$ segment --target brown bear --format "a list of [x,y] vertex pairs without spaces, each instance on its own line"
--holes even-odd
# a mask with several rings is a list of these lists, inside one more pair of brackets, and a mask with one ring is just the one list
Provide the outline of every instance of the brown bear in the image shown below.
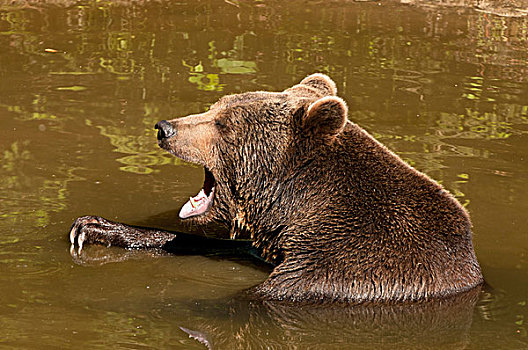
[[252,295],[269,300],[351,302],[374,301],[411,301],[450,296],[481,284],[484,280],[472,246],[471,223],[468,214],[455,198],[432,179],[412,168],[347,117],[347,104],[336,95],[336,84],[324,74],[312,74],[284,92],[253,92],[224,96],[204,113],[157,123],[159,146],[183,160],[202,165],[206,172],[202,190],[182,207],[180,217],[186,221],[201,225],[215,220],[229,227],[231,240],[210,240],[202,237],[125,225],[90,216],[76,219],[70,234],[71,243],[79,245],[80,252],[84,243],[96,243],[133,248],[159,248],[182,253],[204,252],[209,249],[240,248],[245,244],[236,238],[249,238],[261,257],[275,266],[268,279],[251,290]]

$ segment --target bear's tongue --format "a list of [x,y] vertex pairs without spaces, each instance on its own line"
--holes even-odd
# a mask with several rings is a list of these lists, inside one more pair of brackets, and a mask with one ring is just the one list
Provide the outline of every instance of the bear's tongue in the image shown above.
[[211,204],[214,191],[214,186],[210,192],[209,196],[206,195],[203,188],[195,197],[191,197],[184,205],[181,209],[179,213],[180,218],[184,219],[195,216],[200,215],[206,212],[210,205]]

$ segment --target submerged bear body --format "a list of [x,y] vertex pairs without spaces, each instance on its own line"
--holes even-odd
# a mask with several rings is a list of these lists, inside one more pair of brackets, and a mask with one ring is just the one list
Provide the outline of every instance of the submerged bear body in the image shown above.
[[453,295],[470,289],[482,283],[483,279],[472,245],[471,224],[468,214],[455,198],[434,181],[409,166],[347,117],[347,106],[336,94],[335,84],[325,75],[315,73],[283,92],[256,92],[225,96],[204,113],[157,123],[159,146],[185,160],[202,165],[205,170],[204,188],[182,207],[179,217],[196,225],[216,221],[228,227],[232,238],[250,238],[262,257],[276,266],[266,281],[252,289],[253,294],[265,299],[296,301],[360,302],[365,301],[414,301]]

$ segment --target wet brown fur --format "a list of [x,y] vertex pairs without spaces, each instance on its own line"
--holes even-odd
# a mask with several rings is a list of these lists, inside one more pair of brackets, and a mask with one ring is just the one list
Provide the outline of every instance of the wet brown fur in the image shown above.
[[251,291],[263,299],[298,301],[312,301],[319,300],[341,302],[374,301],[408,301],[450,296],[482,284],[483,278],[473,250],[470,217],[457,200],[437,183],[408,165],[356,124],[347,120],[347,106],[336,94],[335,83],[325,75],[315,73],[282,93],[256,92],[225,96],[206,113],[170,121],[176,133],[172,138],[160,141],[160,146],[183,159],[201,164],[213,173],[217,182],[212,208],[208,213],[188,220],[197,224],[219,220],[231,229],[231,238],[250,237],[264,258],[277,265],[267,280]]

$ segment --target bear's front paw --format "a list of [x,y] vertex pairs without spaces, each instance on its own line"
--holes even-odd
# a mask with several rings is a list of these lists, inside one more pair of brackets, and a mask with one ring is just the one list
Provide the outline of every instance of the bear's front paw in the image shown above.
[[107,220],[101,217],[95,216],[84,216],[76,219],[72,225],[69,236],[71,244],[71,251],[72,255],[75,254],[75,246],[77,243],[78,249],[78,253],[80,256],[84,243],[92,243],[98,240],[96,236],[98,236],[101,231],[101,229],[110,224]]

